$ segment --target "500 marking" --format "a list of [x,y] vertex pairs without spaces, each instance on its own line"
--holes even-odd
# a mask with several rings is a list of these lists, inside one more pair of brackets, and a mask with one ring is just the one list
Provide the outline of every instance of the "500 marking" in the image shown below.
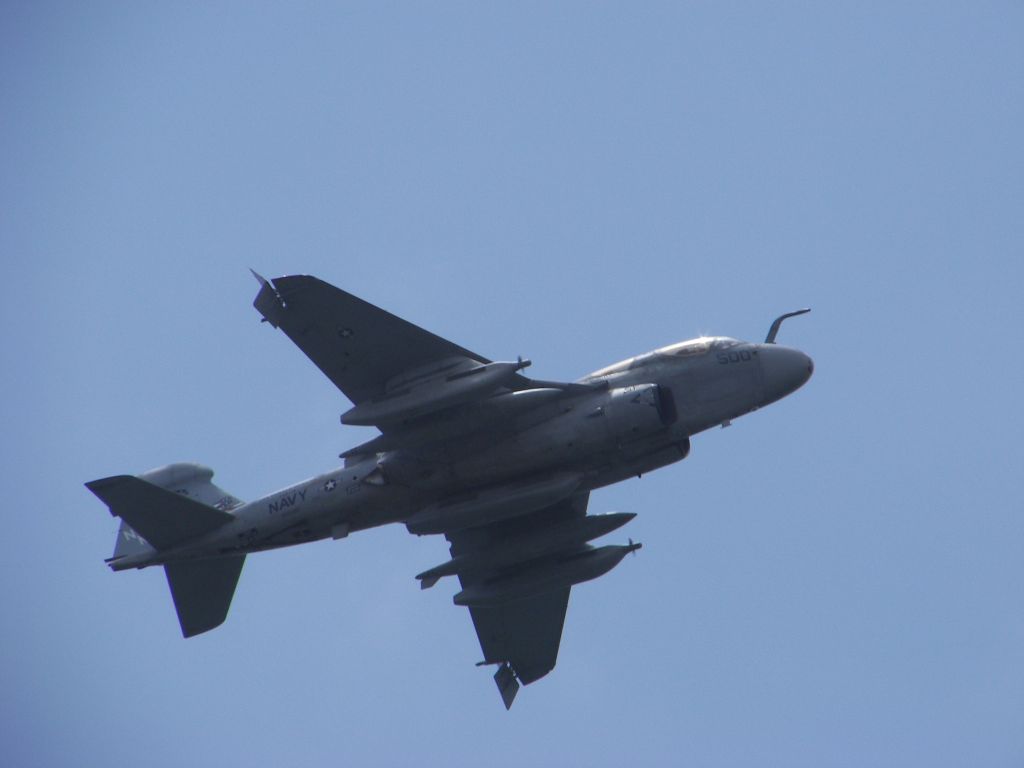
[[735,363],[743,361],[748,361],[752,359],[752,353],[748,350],[742,350],[725,353],[720,353],[716,356],[719,364],[726,364]]

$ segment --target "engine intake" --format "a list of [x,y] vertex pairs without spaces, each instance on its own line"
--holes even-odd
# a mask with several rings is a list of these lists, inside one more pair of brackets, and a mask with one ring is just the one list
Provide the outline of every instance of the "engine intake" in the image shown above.
[[668,389],[656,384],[648,383],[613,389],[608,393],[606,402],[600,407],[600,413],[605,417],[608,430],[613,435],[621,439],[637,438],[650,434],[674,423],[677,417],[674,401]]

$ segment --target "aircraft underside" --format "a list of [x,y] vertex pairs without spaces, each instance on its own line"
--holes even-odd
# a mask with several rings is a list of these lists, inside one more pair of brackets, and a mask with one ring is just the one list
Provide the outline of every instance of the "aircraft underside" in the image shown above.
[[773,402],[804,384],[813,368],[806,354],[774,344],[781,316],[762,345],[721,337],[692,339],[622,361],[573,383],[526,378],[527,360],[493,362],[311,276],[289,276],[270,281],[257,276],[261,286],[254,305],[267,323],[282,330],[354,405],[341,416],[344,425],[377,427],[379,434],[341,454],[344,465],[246,504],[212,484],[213,470],[196,464],[177,463],[136,476],[118,475],[85,484],[122,521],[110,566],[114,571],[163,565],[185,638],[217,627],[225,620],[247,553],[331,538],[340,539],[365,528],[399,522],[415,535],[444,535],[451,558],[415,576],[424,590],[451,576],[460,583],[452,602],[469,609],[486,665],[496,665],[495,681],[507,708],[521,685],[537,681],[555,667],[571,586],[605,575],[640,544],[596,545],[590,543],[630,522],[633,513],[587,514],[591,490],[680,461],[688,455],[692,435]]

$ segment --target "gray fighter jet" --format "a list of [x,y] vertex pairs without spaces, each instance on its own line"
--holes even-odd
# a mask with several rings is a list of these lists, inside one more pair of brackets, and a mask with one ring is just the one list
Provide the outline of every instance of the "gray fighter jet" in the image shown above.
[[354,405],[340,417],[342,424],[377,427],[377,436],[341,454],[344,465],[246,504],[213,484],[211,468],[180,462],[134,476],[114,476],[85,483],[121,521],[113,556],[106,561],[114,571],[163,565],[184,637],[192,637],[224,622],[247,553],[332,538],[388,523],[401,523],[416,535],[445,535],[452,558],[417,575],[421,588],[431,588],[441,577],[456,576],[462,586],[453,603],[469,608],[486,664],[498,666],[495,679],[505,706],[509,708],[520,686],[543,678],[555,665],[571,586],[606,574],[641,544],[595,546],[587,543],[626,524],[634,514],[586,515],[590,491],[685,459],[693,435],[770,404],[802,386],[813,372],[812,360],[802,352],[774,344],[782,320],[807,309],[776,318],[763,344],[722,337],[702,337],[674,344],[611,365],[569,384],[525,377],[528,360],[494,362],[435,335],[316,278],[294,275],[267,281],[256,274],[261,286],[254,305],[267,323],[282,330]]

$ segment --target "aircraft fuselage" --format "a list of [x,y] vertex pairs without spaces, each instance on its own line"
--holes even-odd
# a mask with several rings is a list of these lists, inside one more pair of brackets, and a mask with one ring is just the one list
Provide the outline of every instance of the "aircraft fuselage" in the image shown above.
[[499,514],[508,500],[556,498],[563,486],[586,492],[679,461],[687,455],[692,436],[776,401],[803,385],[814,369],[809,357],[792,348],[720,338],[703,338],[668,346],[621,362],[584,377],[570,396],[547,396],[542,388],[496,395],[467,409],[452,408],[451,431],[437,427],[397,449],[348,454],[345,465],[229,510],[236,520],[180,548],[143,550],[110,563],[115,571],[185,560],[254,552],[329,538],[341,538],[354,531],[396,522],[406,522],[412,532],[429,531],[430,516]]

